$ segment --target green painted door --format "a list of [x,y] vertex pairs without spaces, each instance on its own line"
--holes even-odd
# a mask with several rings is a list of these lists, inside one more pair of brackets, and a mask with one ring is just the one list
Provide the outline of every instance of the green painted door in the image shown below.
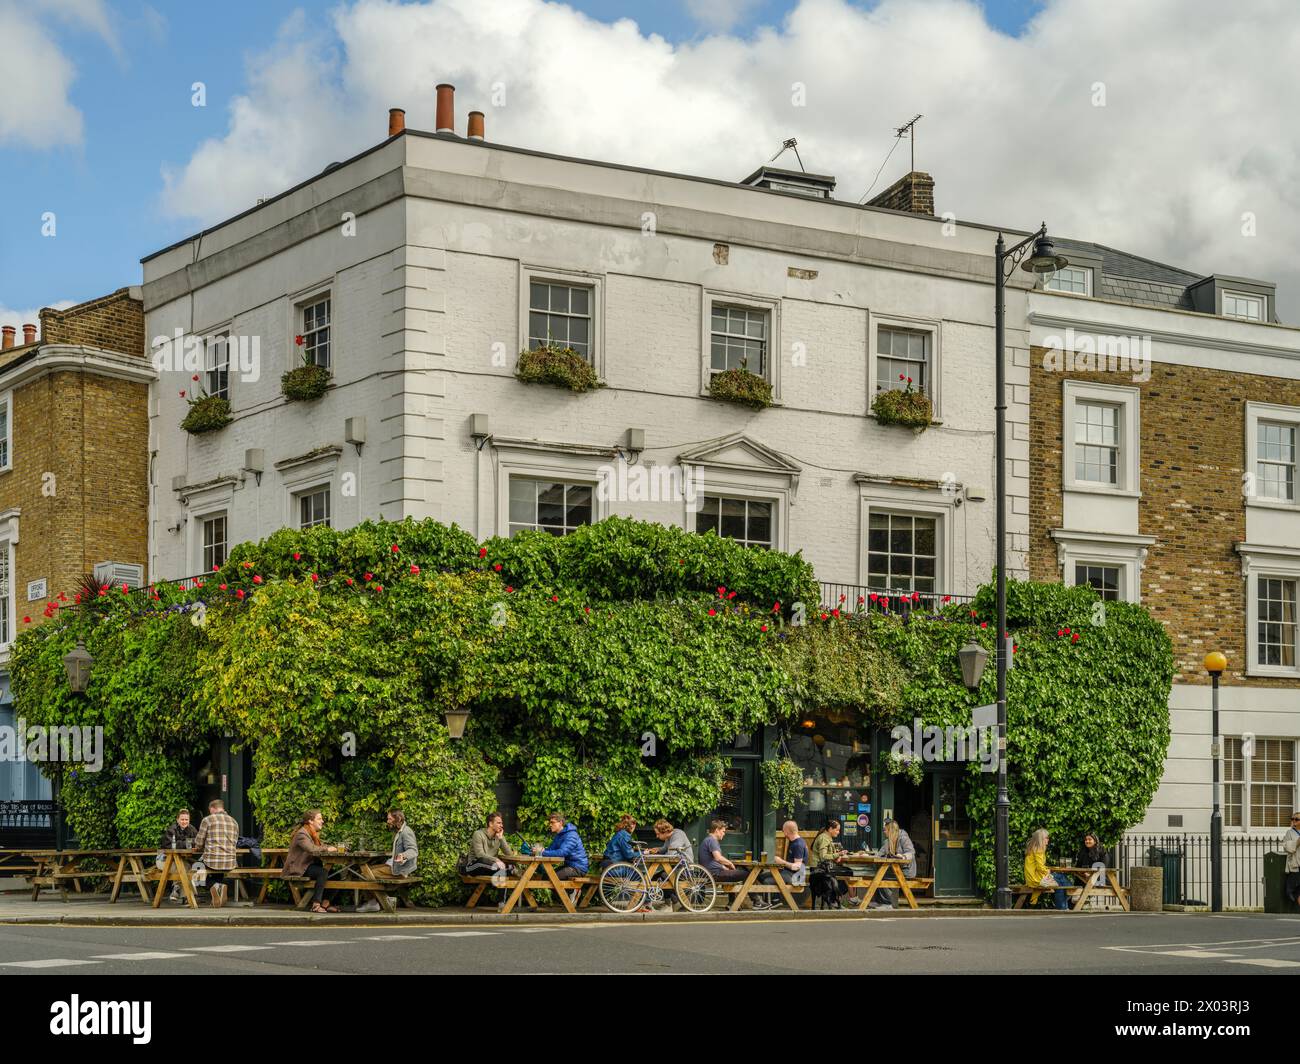
[[[727,857],[742,857],[749,850],[757,857],[763,848],[761,842],[762,818],[757,806],[758,761],[736,758],[725,772],[719,804],[714,816],[727,821],[728,830],[721,847]],[[706,821],[700,834],[701,839],[708,826]]]
[[967,775],[961,772],[936,772],[929,778],[933,789],[932,852],[933,875],[935,879],[934,892],[936,896],[970,895],[974,893],[973,864],[971,850],[972,825],[967,812],[969,785]]

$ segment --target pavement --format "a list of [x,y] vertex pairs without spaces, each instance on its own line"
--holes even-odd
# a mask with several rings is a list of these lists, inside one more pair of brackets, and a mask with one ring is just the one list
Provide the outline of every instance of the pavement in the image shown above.
[[152,908],[126,898],[113,905],[94,895],[31,902],[25,895],[0,895],[0,973],[134,974],[411,973],[650,973],[708,974],[763,973],[910,973],[1243,974],[1300,974],[1300,915],[1013,911],[938,907],[872,911],[613,914],[604,912],[498,914],[493,910],[425,909],[373,914],[312,915],[277,906],[231,905],[222,909]]

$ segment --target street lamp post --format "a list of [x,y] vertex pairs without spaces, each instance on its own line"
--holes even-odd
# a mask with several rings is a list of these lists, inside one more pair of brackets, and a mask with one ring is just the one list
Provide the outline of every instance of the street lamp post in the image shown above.
[[1215,650],[1205,656],[1204,665],[1211,678],[1212,690],[1212,810],[1210,824],[1210,853],[1212,884],[1211,909],[1217,913],[1223,911],[1222,870],[1222,815],[1220,803],[1220,764],[1221,756],[1219,726],[1219,691],[1220,677],[1227,665],[1226,656]]
[[[1007,634],[1006,586],[1006,394],[1004,353],[1005,331],[1005,286],[1010,271],[1025,257],[1021,270],[1041,276],[1052,273],[1069,264],[1065,257],[1057,254],[1043,223],[1040,229],[1008,249],[1000,232],[995,247],[995,382],[996,442],[996,543],[995,550],[997,617],[996,662],[997,682],[997,790],[995,808],[995,856],[996,878],[995,909],[1011,909],[1008,860],[1009,806],[1006,764],[1006,695],[1009,643]],[[1025,258],[1031,243],[1034,251]]]

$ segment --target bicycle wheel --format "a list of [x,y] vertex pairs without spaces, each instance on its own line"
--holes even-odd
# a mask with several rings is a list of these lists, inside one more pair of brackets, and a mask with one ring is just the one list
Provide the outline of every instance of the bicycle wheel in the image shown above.
[[598,889],[601,900],[606,907],[615,912],[634,912],[646,905],[649,892],[644,875],[633,864],[626,862],[619,862],[611,865],[602,872]]
[[678,899],[687,911],[698,913],[708,912],[712,907],[717,897],[717,888],[712,874],[701,865],[692,863],[680,866],[675,878],[675,887]]

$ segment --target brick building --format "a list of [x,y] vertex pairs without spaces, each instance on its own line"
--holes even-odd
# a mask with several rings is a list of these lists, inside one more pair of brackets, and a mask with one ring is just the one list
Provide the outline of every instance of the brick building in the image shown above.
[[1173,642],[1177,669],[1170,701],[1172,738],[1163,781],[1139,831],[1208,831],[1212,771],[1210,693],[1202,658],[1211,650],[1223,651],[1229,662],[1221,693],[1225,834],[1279,836],[1298,801],[1296,772],[1300,743],[1300,663],[1296,609],[1300,572],[1300,503],[1296,480],[1296,445],[1300,422],[1300,329],[1277,323],[1272,284],[1221,275],[1202,276],[1094,245],[1058,241],[1071,265],[1030,296],[1030,574],[1037,579],[1093,584],[1105,598],[1141,602],[1163,623]]
[[[95,572],[138,585],[146,577],[148,502],[148,399],[150,382],[157,376],[145,356],[142,300],[138,288],[124,289],[64,310],[42,309],[39,326],[27,325],[20,344],[12,327],[5,327],[0,346],[0,723],[13,724],[7,668],[10,641],[28,624],[38,624],[62,592],[70,602],[83,575]],[[0,801],[47,798],[49,785],[31,765],[0,764]]]

